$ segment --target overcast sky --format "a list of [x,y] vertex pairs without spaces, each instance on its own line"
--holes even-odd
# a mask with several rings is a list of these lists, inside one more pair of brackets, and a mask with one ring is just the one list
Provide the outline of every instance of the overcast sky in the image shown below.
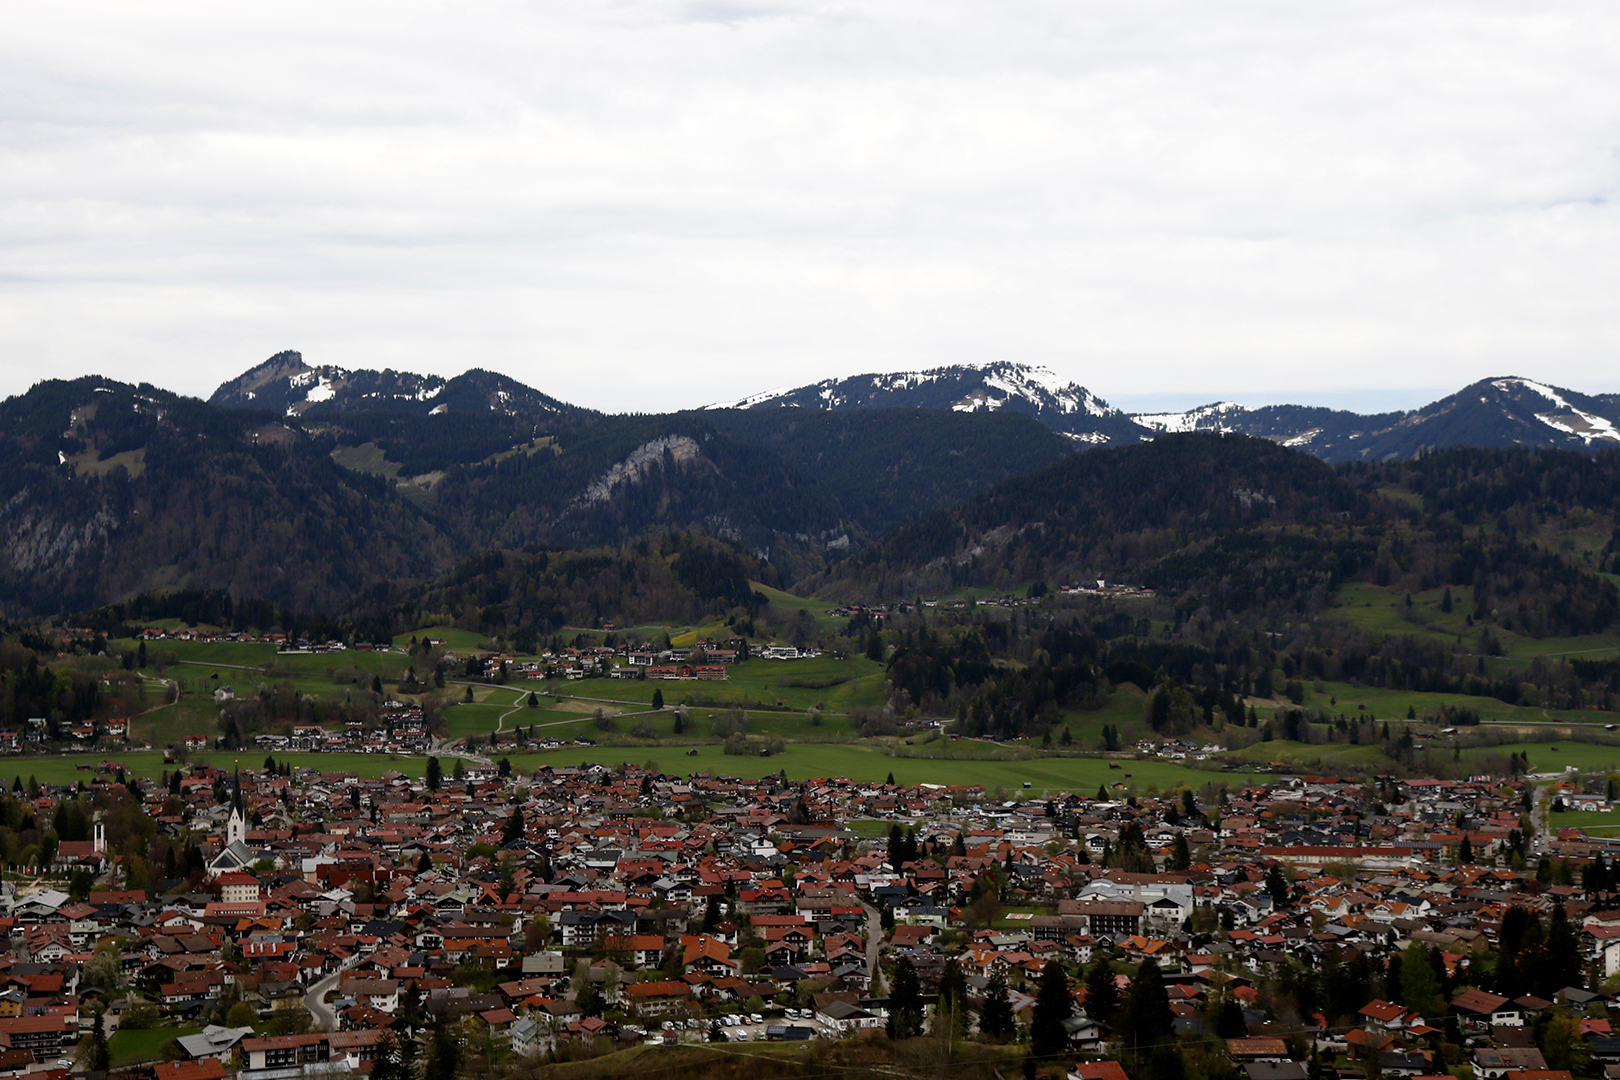
[[1486,375],[1521,374],[1580,390],[1620,390],[1620,259],[1614,203],[1620,124],[1620,8],[1611,3],[1022,2],[379,4],[175,4],[148,2],[15,5],[0,44],[0,396],[44,378],[94,373],[200,394],[283,348],[314,362],[451,374],[486,366],[585,406],[662,411],[847,373],[1005,359],[1044,364],[1120,405],[1161,406],[1227,398],[1411,407]]

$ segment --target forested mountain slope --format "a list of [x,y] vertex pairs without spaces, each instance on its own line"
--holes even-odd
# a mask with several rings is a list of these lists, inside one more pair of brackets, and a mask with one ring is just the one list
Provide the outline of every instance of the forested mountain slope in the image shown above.
[[223,589],[294,608],[319,609],[346,602],[363,584],[384,578],[425,576],[450,567],[454,549],[444,532],[378,480],[348,472],[273,414],[222,410],[148,386],[133,387],[97,378],[41,384],[28,394],[0,404],[0,606],[7,615],[75,610],[135,592],[184,587]]
[[[407,396],[375,409],[348,409],[336,397],[293,411],[225,408],[157,390],[91,378],[44,384],[0,404],[0,503],[7,511],[0,525],[0,615],[59,614],[157,590],[214,589],[307,612],[336,612],[377,583],[428,579],[467,555],[493,548],[617,546],[644,535],[697,530],[769,560],[787,581],[820,570],[893,526],[1069,452],[1069,443],[1025,416],[878,409],[836,418],[695,413],[660,416],[605,416],[588,411],[478,408],[431,413]],[[452,398],[482,376],[476,371],[439,387],[438,396]],[[289,379],[283,359],[272,361],[274,387]]]
[[1138,446],[1074,456],[997,486],[952,509],[939,511],[894,532],[809,584],[825,595],[902,599],[953,587],[1122,579],[1171,592],[1187,609],[1215,615],[1241,611],[1276,617],[1321,611],[1335,588],[1356,579],[1418,591],[1446,586],[1468,587],[1484,616],[1536,637],[1590,633],[1611,627],[1620,613],[1620,594],[1601,574],[1620,571],[1614,531],[1620,522],[1620,452],[1587,455],[1565,451],[1455,450],[1408,462],[1332,467],[1259,438],[1181,433]]

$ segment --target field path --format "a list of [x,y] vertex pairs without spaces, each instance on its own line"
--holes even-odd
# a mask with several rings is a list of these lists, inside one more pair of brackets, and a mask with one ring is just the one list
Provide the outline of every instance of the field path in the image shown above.
[[174,700],[164,702],[142,710],[137,716],[144,717],[159,710],[178,704],[180,696],[177,683],[173,680],[150,677],[137,670],[136,674],[145,682],[153,682],[176,691]]

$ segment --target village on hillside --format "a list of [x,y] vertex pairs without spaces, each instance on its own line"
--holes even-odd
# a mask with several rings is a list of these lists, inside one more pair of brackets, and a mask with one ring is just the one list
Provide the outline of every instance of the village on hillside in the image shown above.
[[[633,767],[554,767],[521,776],[459,760],[419,781],[393,771],[373,780],[270,761],[262,769],[220,770],[198,762],[143,781],[105,763],[90,784],[13,788],[3,811],[91,835],[57,843],[38,873],[5,880],[3,913],[12,948],[0,967],[0,1073],[93,1076],[122,1067],[169,1080],[367,1074],[438,1046],[497,1065],[583,1057],[624,1045],[923,1036],[1031,1043],[1030,1070],[1094,1080],[1163,1073],[1166,1046],[1198,1074],[1264,1080],[1406,1076],[1537,1080],[1620,1073],[1620,1042],[1607,1013],[1620,988],[1620,915],[1610,841],[1547,826],[1550,805],[1608,803],[1571,776],[1466,781],[1273,777],[1263,787],[1180,789],[1149,798],[1072,793],[1035,801],[996,800],[982,788],[665,775]],[[173,843],[161,868],[143,859],[143,830]]]

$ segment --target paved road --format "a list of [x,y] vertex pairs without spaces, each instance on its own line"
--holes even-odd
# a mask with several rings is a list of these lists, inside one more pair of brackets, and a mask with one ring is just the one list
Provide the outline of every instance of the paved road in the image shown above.
[[876,908],[862,902],[862,907],[866,915],[866,963],[869,979],[875,981],[877,975],[879,954],[883,936],[880,914]]
[[1552,837],[1551,832],[1552,828],[1549,811],[1542,806],[1543,799],[1548,800],[1549,808],[1552,792],[1537,783],[1532,789],[1532,807],[1530,813],[1531,821],[1536,833],[1530,845],[1530,854],[1539,854],[1549,850]]
[[337,1025],[335,1011],[324,1003],[324,996],[337,986],[341,972],[335,972],[313,985],[304,998],[305,1006],[314,1018],[314,1031],[334,1031]]

